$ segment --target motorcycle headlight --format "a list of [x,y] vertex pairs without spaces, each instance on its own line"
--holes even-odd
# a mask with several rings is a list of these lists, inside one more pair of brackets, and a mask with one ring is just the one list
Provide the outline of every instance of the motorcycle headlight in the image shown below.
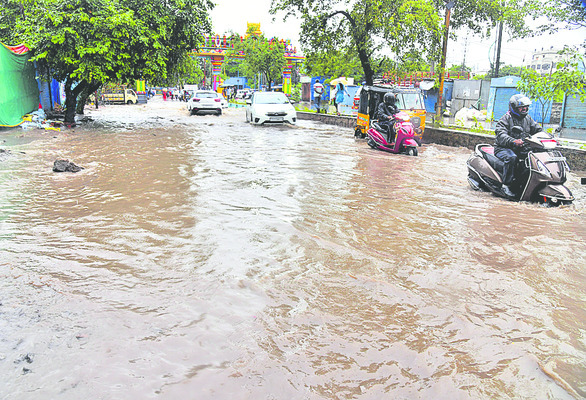
[[551,172],[549,170],[542,161],[538,160],[536,162],[539,172],[543,175],[544,175],[550,179],[552,178]]
[[419,117],[411,117],[410,122],[413,124],[414,128],[418,128],[420,126],[421,122],[421,118]]

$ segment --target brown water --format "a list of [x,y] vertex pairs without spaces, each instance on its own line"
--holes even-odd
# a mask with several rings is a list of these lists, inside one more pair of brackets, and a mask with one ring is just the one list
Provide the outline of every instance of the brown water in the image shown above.
[[[1,134],[12,154],[0,163],[0,399],[572,399],[586,396],[586,189],[572,173],[568,185],[577,198],[574,205],[555,209],[507,201],[468,189],[465,164],[470,150],[426,145],[417,158],[383,154],[354,139],[351,130],[301,120],[297,127],[257,127],[246,124],[243,109],[229,109],[221,116],[188,116],[184,103],[156,101],[146,106],[110,106],[89,113],[96,121],[68,132],[10,131]],[[64,157],[85,168],[81,173],[52,173],[52,163]]]

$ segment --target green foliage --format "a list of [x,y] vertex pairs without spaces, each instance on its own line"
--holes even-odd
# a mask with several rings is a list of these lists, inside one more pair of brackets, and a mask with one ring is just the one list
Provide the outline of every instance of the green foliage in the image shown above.
[[299,83],[292,85],[291,95],[291,99],[295,102],[299,102],[301,100],[302,94],[302,85]]
[[240,66],[240,72],[250,80],[256,81],[258,74],[262,74],[270,89],[272,82],[276,83],[281,80],[283,69],[286,63],[286,59],[284,55],[284,45],[276,38],[266,39],[263,34],[259,35],[248,34],[242,42],[238,40],[233,39],[234,48],[227,53],[229,60],[241,59]]
[[324,51],[313,51],[311,50],[306,53],[306,60],[304,64],[306,73],[312,76],[324,76],[336,78],[342,76],[355,78],[355,80],[360,81],[363,74],[360,62],[356,53],[347,49],[335,49]]
[[[302,20],[301,45],[307,54],[311,53],[334,54],[345,49],[357,55],[363,71],[365,81],[370,85],[377,73],[390,71],[400,73],[413,71],[427,65],[431,61],[439,61],[444,30],[444,18],[446,11],[446,2],[441,0],[358,0],[351,2],[343,0],[272,0],[271,13],[284,12],[286,17],[295,16]],[[451,11],[450,30],[452,34],[460,28],[467,28],[474,33],[488,36],[499,21],[504,21],[509,32],[516,37],[526,36],[531,33],[524,20],[526,16],[540,16],[539,0],[458,0]]]
[[471,68],[464,65],[453,65],[448,68],[449,73],[450,72],[470,72],[471,70]]
[[502,76],[521,76],[522,68],[523,67],[516,67],[509,65],[505,65],[499,68],[499,75]]
[[[586,28],[586,9],[581,0],[549,0],[543,5],[542,12],[549,17],[550,20],[540,28],[545,31],[556,30],[560,27],[572,29],[581,28]],[[559,24],[553,24],[551,21],[559,22]]]
[[6,21],[12,17],[13,29],[8,39],[13,42],[23,43],[33,50],[33,59],[43,66],[42,71],[51,71],[51,75],[60,81],[65,82],[67,121],[73,122],[78,94],[90,93],[106,82],[130,82],[136,79],[145,79],[155,84],[190,68],[186,55],[200,43],[202,34],[211,30],[208,12],[214,5],[208,0],[111,0],[9,0],[10,10],[20,3],[24,6],[16,16],[13,12],[0,22],[0,32],[5,32]]
[[567,47],[559,53],[564,54],[564,60],[558,63],[555,71],[548,75],[541,75],[532,69],[524,69],[521,76],[522,78],[517,85],[517,89],[535,101],[538,101],[542,106],[541,124],[544,121],[552,101],[562,101],[564,96],[579,96],[583,103],[586,99],[586,88],[584,72],[581,72],[578,67],[584,65],[584,60],[575,49]]
[[345,50],[354,53],[360,62],[367,84],[372,84],[374,76],[377,72],[382,72],[385,59],[382,54],[392,54],[392,59],[399,60],[412,53],[420,54],[422,59],[437,59],[441,32],[441,20],[431,0],[360,0],[350,3],[343,0],[325,0],[308,2],[304,0],[273,0],[271,10],[274,13],[282,11],[289,15],[296,15],[302,20],[300,44],[306,53],[319,52],[326,54],[340,54]]
[[23,14],[26,2],[17,0],[4,0],[3,4],[0,8],[0,41],[10,45],[17,45],[17,39],[15,36],[15,32],[14,27]]
[[[488,36],[497,25],[498,21],[502,21],[510,35],[517,38],[529,36],[533,33],[526,21],[526,17],[536,18],[542,16],[542,7],[541,0],[509,0],[505,1],[499,0],[457,0],[452,10],[450,22],[450,29],[454,32],[461,28],[466,28],[472,32],[484,36]],[[442,0],[435,0],[437,9],[441,10],[445,8],[445,2]]]

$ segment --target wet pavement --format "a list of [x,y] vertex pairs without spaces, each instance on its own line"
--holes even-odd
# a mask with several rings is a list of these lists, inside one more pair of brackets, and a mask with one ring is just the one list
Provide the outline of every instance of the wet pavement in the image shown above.
[[[227,109],[222,116],[189,116],[184,103],[156,100],[144,106],[109,106],[86,112],[94,121],[64,132],[11,130],[0,132],[0,147],[11,152],[0,160],[0,399],[397,399],[569,399],[586,397],[586,189],[572,173],[568,185],[577,199],[573,205],[556,208],[511,202],[469,189],[466,180],[467,149],[425,145],[417,157],[390,155],[370,149],[363,140],[354,140],[352,130],[300,120],[297,126],[252,126],[245,122],[244,109]],[[55,159],[67,159],[85,169],[77,173],[53,173]]]

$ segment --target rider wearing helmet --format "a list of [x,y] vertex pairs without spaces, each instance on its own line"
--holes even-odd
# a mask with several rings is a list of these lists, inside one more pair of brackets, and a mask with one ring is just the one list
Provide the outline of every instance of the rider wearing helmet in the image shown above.
[[[508,197],[513,197],[515,196],[510,187],[513,182],[515,173],[515,167],[519,153],[523,145],[523,139],[529,137],[542,130],[540,126],[528,115],[528,110],[532,100],[521,94],[514,94],[509,101],[509,110],[498,122],[495,129],[496,140],[494,154],[504,163],[502,192]],[[513,127],[521,128],[513,130]]]
[[400,111],[396,105],[397,97],[395,93],[388,92],[384,94],[383,102],[379,103],[377,108],[376,117],[379,121],[379,125],[386,130],[389,139],[389,143],[393,142],[395,136],[395,132],[393,128],[394,122],[394,115]]

